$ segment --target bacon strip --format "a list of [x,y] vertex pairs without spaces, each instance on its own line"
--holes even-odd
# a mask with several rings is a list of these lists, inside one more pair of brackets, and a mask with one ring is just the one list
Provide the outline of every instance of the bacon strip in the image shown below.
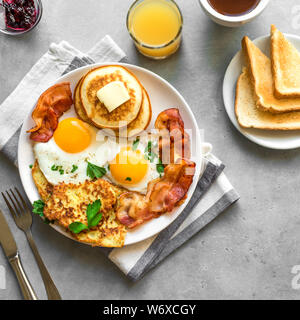
[[195,163],[191,161],[183,159],[178,159],[176,163],[166,166],[164,176],[149,182],[146,196],[144,196],[135,192],[127,192],[122,194],[119,199],[119,206],[117,210],[117,217],[121,223],[125,225],[129,228],[133,228],[151,219],[159,216],[164,213],[172,211],[174,207],[180,203],[186,195],[192,182],[195,171]]
[[45,142],[49,141],[58,125],[58,118],[66,111],[70,108],[73,102],[72,99],[72,94],[69,82],[63,82],[53,86],[49,88],[41,95],[33,112],[32,117],[36,125],[36,126],[26,132],[30,132],[30,139],[39,142]]
[[164,164],[165,163],[175,163],[178,158],[185,158],[189,159],[191,155],[190,152],[190,140],[189,135],[185,132],[184,127],[184,123],[179,112],[178,108],[170,108],[160,113],[157,118],[155,122],[155,128],[159,131],[160,137],[159,144],[160,152],[160,156]]
[[174,207],[180,205],[185,198],[193,179],[195,172],[195,163],[182,157],[183,150],[190,158],[190,140],[188,135],[184,129],[184,124],[178,109],[172,108],[161,112],[155,121],[155,128],[162,131],[160,142],[160,157],[165,148],[169,148],[169,154],[171,162],[165,167],[163,176],[154,180],[149,182],[147,188],[147,193],[145,196],[135,192],[127,192],[122,194],[119,199],[119,205],[117,211],[117,217],[121,223],[129,228],[133,228],[141,224],[146,221],[159,216],[164,213],[172,211]]

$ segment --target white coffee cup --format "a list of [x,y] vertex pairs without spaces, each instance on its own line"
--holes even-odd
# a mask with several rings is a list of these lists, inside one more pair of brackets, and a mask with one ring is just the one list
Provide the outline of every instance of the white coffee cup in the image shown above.
[[261,14],[268,4],[270,0],[261,0],[255,8],[249,12],[245,14],[237,16],[232,16],[224,15],[216,11],[210,4],[208,0],[198,0],[202,8],[206,14],[208,16],[215,22],[218,24],[229,27],[238,27],[251,21],[259,15]]

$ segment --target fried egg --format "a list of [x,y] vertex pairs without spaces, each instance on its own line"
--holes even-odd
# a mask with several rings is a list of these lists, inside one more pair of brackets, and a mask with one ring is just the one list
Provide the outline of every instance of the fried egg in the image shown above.
[[[146,195],[147,190],[147,186],[150,181],[157,178],[161,175],[157,170],[157,165],[159,161],[157,149],[157,142],[152,140],[147,140],[146,136],[144,139],[136,140],[136,143],[129,141],[127,145],[121,148],[119,152],[109,164],[109,170],[107,173],[107,177],[114,183],[122,186],[131,191],[137,191]],[[134,144],[137,147],[133,147]],[[138,140],[138,145],[136,145]]]
[[41,170],[49,182],[55,185],[62,182],[75,184],[83,182],[90,177],[87,176],[87,166],[89,162],[101,167],[104,166],[115,157],[115,155],[119,150],[119,146],[115,143],[104,141],[97,141],[97,130],[91,126],[76,118],[66,118],[60,122],[52,138],[47,143],[36,143],[34,146],[34,152],[35,156],[38,161]]
[[133,191],[137,191],[146,194],[148,182],[159,177],[161,173],[157,172],[157,164],[159,164],[157,141],[152,135],[150,140],[148,135],[127,141],[116,141],[116,139],[105,137],[94,127],[77,118],[72,117],[61,120],[51,139],[45,143],[36,143],[34,146],[34,153],[40,168],[46,178],[51,184],[56,185],[60,183],[72,183],[77,184],[82,183],[87,179],[91,179],[87,174],[88,162],[99,167],[105,168],[106,174],[102,177],[117,185]]

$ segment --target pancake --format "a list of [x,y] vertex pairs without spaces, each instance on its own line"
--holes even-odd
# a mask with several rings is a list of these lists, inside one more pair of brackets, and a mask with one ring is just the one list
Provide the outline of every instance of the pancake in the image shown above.
[[[152,115],[152,111],[150,99],[148,94],[143,87],[143,102],[137,117],[127,126],[127,137],[132,137],[138,134],[147,128],[151,120]],[[75,87],[73,100],[74,102],[74,108],[79,118],[84,121],[88,123],[93,125],[87,116],[85,112],[79,96],[80,84],[82,80],[81,78]],[[118,136],[126,137],[126,132],[118,129],[110,129],[113,130],[115,135]],[[112,132],[108,131],[106,132],[109,134]]]
[[[32,169],[32,176],[41,197],[45,203],[44,210],[44,216],[58,225],[65,228],[75,239],[81,242],[92,244],[93,246],[112,247],[123,247],[126,233],[126,227],[119,222],[116,217],[115,208],[119,194],[123,192],[121,189],[113,185],[109,182],[103,179],[91,180],[87,180],[83,183],[78,185],[62,183],[54,186],[47,181],[40,169],[37,160]],[[86,208],[88,204],[92,203],[100,198],[102,204],[101,208],[102,218],[97,226],[77,234],[71,233],[68,228],[69,224],[73,222],[80,222],[87,224]]]
[[152,111],[150,99],[148,94],[144,88],[143,89],[143,102],[140,111],[138,115],[127,127],[127,135],[125,130],[122,133],[122,128],[119,130],[115,130],[115,132],[117,136],[128,137],[132,137],[138,134],[147,128],[150,123],[152,115]]
[[82,105],[80,98],[80,87],[83,76],[78,82],[74,90],[73,100],[74,106],[75,111],[78,117],[82,120],[90,124],[91,124],[91,122],[87,116]]
[[[135,76],[127,69],[121,66],[115,65],[105,66],[96,68],[88,72],[81,81],[80,88],[80,99],[85,113],[92,123],[99,128],[105,128],[116,129],[120,127],[120,122],[122,122],[122,126],[126,126],[136,118],[143,103],[143,91],[142,86]],[[119,81],[123,82],[130,96],[130,100],[129,100],[111,112],[108,111],[104,104],[100,102],[97,96],[97,91],[109,83],[115,81]]]

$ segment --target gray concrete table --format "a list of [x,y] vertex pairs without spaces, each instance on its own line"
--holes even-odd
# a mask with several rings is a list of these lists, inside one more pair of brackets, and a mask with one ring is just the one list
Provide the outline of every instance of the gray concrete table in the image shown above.
[[[240,201],[224,213],[137,283],[131,283],[100,251],[67,239],[45,224],[38,218],[34,218],[33,234],[46,264],[64,299],[248,299],[287,298],[296,299],[300,297],[300,292],[292,288],[292,267],[300,263],[300,226],[299,197],[300,181],[298,173],[300,166],[300,150],[276,151],[263,148],[247,140],[233,127],[225,112],[222,99],[222,83],[225,70],[232,57],[240,47],[240,41],[245,34],[252,38],[268,34],[271,22],[276,24],[281,31],[296,34],[300,33],[300,9],[297,0],[272,0],[263,14],[254,21],[238,29],[232,29],[218,26],[206,17],[200,8],[197,0],[178,0],[184,16],[183,43],[181,49],[166,61],[151,61],[137,53],[126,30],[125,19],[131,0],[44,0],[44,14],[39,26],[32,33],[19,37],[0,36],[0,103],[6,98],[31,67],[48,48],[50,43],[65,39],[81,50],[86,51],[98,40],[108,33],[124,50],[132,63],[150,69],[165,78],[179,90],[192,108],[200,127],[205,129],[206,140],[214,144],[214,153],[221,158],[226,165],[225,172],[241,196]],[[40,298],[46,297],[37,267],[24,235],[15,226],[12,219],[8,218],[11,227],[15,234],[25,268]],[[1,251],[0,264],[6,268],[6,290],[0,290],[0,299],[21,299],[21,294],[13,274]],[[1,191],[13,185],[21,186],[16,168],[0,155],[0,171]],[[0,208],[6,207],[0,198]]]

